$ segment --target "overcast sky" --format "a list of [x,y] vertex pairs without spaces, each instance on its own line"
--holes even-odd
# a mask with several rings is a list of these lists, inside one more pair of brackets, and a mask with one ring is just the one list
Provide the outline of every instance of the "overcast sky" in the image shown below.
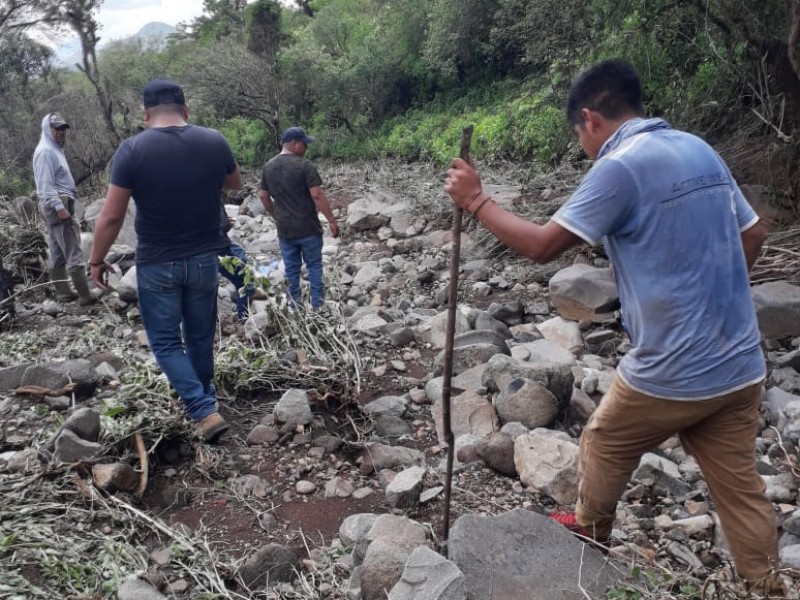
[[100,33],[102,40],[106,42],[136,34],[147,23],[155,21],[175,26],[180,22],[187,22],[202,14],[203,0],[105,0],[101,6],[98,16],[98,20],[102,26]]

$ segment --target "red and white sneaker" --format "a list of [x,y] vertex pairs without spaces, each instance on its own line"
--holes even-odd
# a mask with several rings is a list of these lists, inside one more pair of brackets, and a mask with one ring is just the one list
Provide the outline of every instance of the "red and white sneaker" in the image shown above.
[[575,512],[569,511],[552,511],[548,516],[571,532],[585,541],[593,543],[602,546],[607,545],[607,539],[596,539],[588,530],[577,523]]

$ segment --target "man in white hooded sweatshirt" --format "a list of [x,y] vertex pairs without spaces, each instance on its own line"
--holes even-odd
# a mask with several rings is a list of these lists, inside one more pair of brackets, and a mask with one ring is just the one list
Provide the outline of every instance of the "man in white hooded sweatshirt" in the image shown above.
[[[57,298],[61,301],[70,301],[78,298],[81,305],[91,305],[95,300],[89,289],[84,256],[81,248],[79,223],[74,217],[77,192],[63,149],[66,141],[66,131],[70,126],[59,113],[49,113],[42,119],[40,140],[33,155],[33,169],[40,211],[48,227],[48,242],[50,254],[50,275],[56,290]],[[69,276],[77,292],[73,291],[67,280]]]

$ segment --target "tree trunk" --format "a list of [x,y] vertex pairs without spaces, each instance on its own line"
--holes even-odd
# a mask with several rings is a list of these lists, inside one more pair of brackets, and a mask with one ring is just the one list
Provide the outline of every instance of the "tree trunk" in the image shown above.
[[784,94],[786,105],[786,122],[781,125],[782,129],[790,133],[800,126],[800,79],[797,72],[792,64],[789,49],[786,42],[779,40],[764,42],[761,48],[761,54],[769,66],[779,90]]

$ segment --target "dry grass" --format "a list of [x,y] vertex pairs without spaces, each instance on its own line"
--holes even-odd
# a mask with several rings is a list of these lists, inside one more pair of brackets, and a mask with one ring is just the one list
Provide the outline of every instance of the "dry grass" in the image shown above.
[[[138,459],[132,439],[138,433],[150,454],[163,439],[191,439],[193,429],[148,352],[131,352],[127,343],[110,335],[116,323],[100,320],[79,336],[64,336],[62,331],[0,335],[0,348],[4,364],[87,356],[106,351],[125,358],[127,364],[115,389],[95,408],[101,412],[101,457],[71,466],[49,462],[36,463],[28,473],[0,472],[0,561],[3,565],[0,593],[2,599],[112,598],[121,583],[130,575],[147,574],[150,548],[172,546],[174,557],[167,567],[171,577],[191,582],[193,599],[234,599],[275,597],[274,592],[245,595],[228,589],[228,581],[235,577],[235,567],[226,563],[212,550],[202,530],[189,534],[177,530],[137,507],[137,499],[123,495],[108,496],[92,486],[91,465],[95,462],[122,461],[138,467]],[[272,338],[262,337],[250,344],[229,340],[218,359],[218,373],[234,381],[239,392],[286,387],[335,389],[343,398],[353,398],[359,375],[359,357],[341,314],[334,311],[323,314],[302,311],[283,315],[278,332]],[[204,476],[219,479],[220,451],[198,445],[195,468]],[[287,365],[271,361],[282,354],[289,345],[305,357],[301,364]],[[49,415],[43,423],[52,423],[31,440],[34,447],[41,446],[59,423]],[[302,574],[301,589],[312,588],[320,573]]]
[[786,281],[796,284],[800,284],[800,227],[784,230],[769,234],[750,276],[753,283],[763,283],[773,281]]

